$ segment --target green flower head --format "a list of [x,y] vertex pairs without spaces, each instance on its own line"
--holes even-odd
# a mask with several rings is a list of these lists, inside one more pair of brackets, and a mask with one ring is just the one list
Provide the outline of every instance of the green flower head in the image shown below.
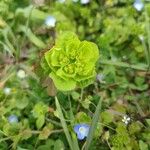
[[72,90],[77,87],[84,87],[92,83],[94,79],[96,74],[95,69],[95,64],[97,61],[99,57],[99,51],[97,45],[91,42],[85,41],[80,41],[77,36],[77,35],[71,32],[65,32],[57,38],[55,46],[53,46],[50,50],[46,52],[42,60],[41,66],[42,64],[42,66],[49,75],[49,77],[53,79],[55,85],[58,90],[67,91]]

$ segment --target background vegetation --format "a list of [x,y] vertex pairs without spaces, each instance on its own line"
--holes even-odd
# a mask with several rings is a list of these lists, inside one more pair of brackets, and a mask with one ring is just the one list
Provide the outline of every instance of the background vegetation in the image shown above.
[[[150,10],[150,4],[148,0],[146,1],[135,0],[141,3],[141,9],[136,9],[134,0],[92,0],[87,2],[71,0],[32,0],[1,0],[0,3],[0,150],[16,149],[19,150],[57,150],[70,149],[65,135],[66,133],[65,126],[76,142],[76,137],[72,126],[81,123],[91,124],[93,116],[98,116],[98,123],[95,130],[90,138],[91,142],[89,150],[150,150],[150,73],[149,69],[150,65],[150,26],[149,22]],[[56,90],[51,80],[40,78],[39,63],[44,52],[49,49],[54,45],[56,35],[65,31],[73,31],[78,35],[80,40],[86,40],[94,42],[98,45],[100,53],[100,58],[97,64],[97,77],[93,84],[84,89],[76,89],[68,94],[57,90],[57,97],[60,103],[55,103]],[[86,139],[78,141],[80,149],[84,149]],[[101,98],[101,108],[100,113],[95,113],[98,103]],[[59,117],[62,110],[65,123]]]

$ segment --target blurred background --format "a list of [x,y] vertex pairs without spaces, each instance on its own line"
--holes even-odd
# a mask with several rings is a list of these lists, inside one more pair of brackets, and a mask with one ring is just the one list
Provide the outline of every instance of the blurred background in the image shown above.
[[[115,150],[150,150],[150,106],[149,102],[150,90],[150,26],[149,22],[150,10],[150,0],[31,0],[0,0],[0,150],[16,149],[19,150],[35,149],[42,150],[51,150],[69,149],[66,141],[62,132],[60,123],[55,112],[54,95],[57,93],[51,81],[42,82],[35,69],[39,67],[41,57],[45,51],[50,49],[54,45],[56,36],[65,31],[70,31],[74,32],[78,35],[80,40],[86,40],[94,42],[98,45],[100,52],[100,58],[97,69],[97,77],[94,84],[86,88],[83,97],[83,102],[78,101],[81,92],[77,90],[72,93],[73,107],[76,122],[89,122],[91,113],[94,112],[98,94],[103,98],[101,119],[104,126],[98,128],[90,150],[106,150],[110,149]],[[65,93],[58,92],[58,96],[61,100],[62,105],[67,109],[68,105]],[[49,137],[51,131],[56,129],[60,131],[57,133]],[[80,104],[80,109],[76,110],[78,103]],[[66,118],[69,119],[68,112],[66,111]],[[45,83],[47,88],[42,88]],[[79,146],[82,147],[83,143],[82,141]]]

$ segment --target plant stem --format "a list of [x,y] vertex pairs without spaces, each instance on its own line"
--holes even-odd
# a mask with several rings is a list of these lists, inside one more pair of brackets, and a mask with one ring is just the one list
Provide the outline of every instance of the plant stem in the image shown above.
[[61,127],[63,126],[59,123],[49,118],[46,118],[46,120],[53,124],[57,126]]
[[107,142],[109,149],[110,147],[110,150],[111,150],[111,146],[110,145],[108,141],[108,140],[105,141]]
[[84,90],[82,87],[81,90],[80,101],[84,100],[83,99],[83,96]]

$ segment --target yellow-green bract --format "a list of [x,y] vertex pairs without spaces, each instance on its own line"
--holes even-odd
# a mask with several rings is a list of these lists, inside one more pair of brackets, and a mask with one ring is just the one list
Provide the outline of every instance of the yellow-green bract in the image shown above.
[[66,32],[62,34],[56,39],[55,47],[54,45],[50,50],[46,52],[42,60],[41,67],[48,73],[49,77],[53,79],[55,85],[58,90],[65,91],[73,90],[74,88],[79,87],[83,88],[92,83],[95,77],[96,73],[95,69],[95,65],[99,57],[99,51],[97,45],[91,42],[85,41],[80,41],[77,36],[77,35],[71,32]]

